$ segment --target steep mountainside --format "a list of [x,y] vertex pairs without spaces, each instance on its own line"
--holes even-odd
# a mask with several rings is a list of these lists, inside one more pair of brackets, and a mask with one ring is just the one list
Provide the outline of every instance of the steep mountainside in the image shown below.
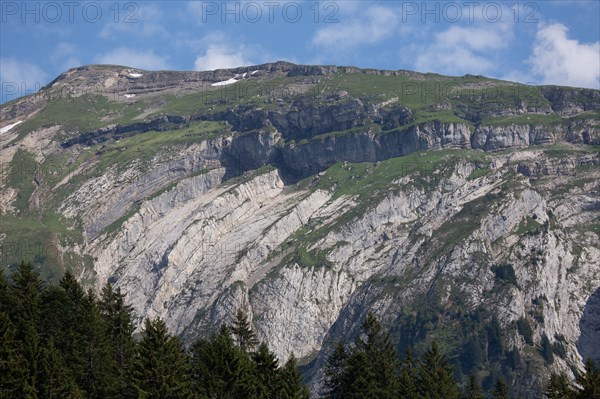
[[476,76],[452,77],[403,71],[363,70],[351,67],[309,66],[279,63],[207,72],[150,72],[115,66],[88,66],[67,71],[35,95],[13,101],[0,107],[0,233],[2,268],[11,268],[22,258],[32,258],[47,279],[55,279],[66,269],[74,270],[84,283],[98,288],[109,281],[125,289],[140,318],[162,316],[172,331],[189,340],[231,319],[238,307],[248,310],[258,333],[283,360],[292,352],[302,359],[313,390],[318,390],[323,364],[335,340],[350,341],[370,309],[384,320],[401,351],[410,343],[419,351],[435,338],[450,355],[459,375],[477,372],[489,382],[501,375],[512,381],[514,393],[541,398],[541,386],[551,370],[577,372],[583,355],[600,360],[600,91],[547,86],[533,87]]

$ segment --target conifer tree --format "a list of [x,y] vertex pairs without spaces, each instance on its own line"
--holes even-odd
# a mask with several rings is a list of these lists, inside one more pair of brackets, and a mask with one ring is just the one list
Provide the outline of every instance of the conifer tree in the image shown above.
[[195,392],[207,395],[208,397],[227,398],[244,397],[253,398],[258,397],[256,380],[254,376],[253,364],[248,354],[237,347],[227,326],[222,326],[218,333],[212,335],[210,340],[199,339],[192,347],[192,370]]
[[492,399],[510,399],[509,390],[508,386],[504,381],[503,379],[498,379],[494,385],[494,387],[491,393],[492,395]]
[[585,372],[577,377],[576,381],[580,387],[577,398],[580,399],[600,399],[600,369],[596,368],[594,362],[589,358],[587,358],[585,364]]
[[278,376],[276,394],[274,397],[277,399],[309,399],[308,388],[302,383],[302,379],[298,370],[298,366],[297,361],[293,353],[280,371]]
[[169,334],[165,323],[161,319],[157,318],[153,320],[146,319],[144,328],[139,346],[139,352],[134,373],[135,383],[139,396],[149,399],[186,399],[192,397],[191,383],[189,377],[189,367],[188,360],[180,345],[179,339]]
[[256,378],[259,383],[264,389],[268,398],[274,397],[274,390],[278,376],[279,368],[278,361],[274,354],[270,352],[268,347],[263,341],[259,346],[256,352],[252,353],[251,357],[255,365]]
[[465,391],[464,399],[484,399],[484,396],[483,391],[478,381],[476,376],[473,374],[469,376],[469,383]]
[[107,283],[102,292],[99,304],[101,316],[104,322],[105,329],[104,333],[107,340],[107,367],[104,384],[107,398],[135,398],[135,392],[132,382],[132,377],[135,355],[135,343],[133,337],[134,328],[133,319],[133,308],[125,303],[125,294],[121,293],[120,288],[114,289],[111,284]]
[[253,351],[258,343],[256,336],[252,329],[251,324],[246,313],[239,308],[236,314],[236,318],[233,323],[230,329],[233,335],[238,346],[244,351],[249,352]]
[[83,399],[84,396],[70,373],[66,363],[59,352],[54,345],[53,338],[49,338],[42,350],[40,366],[40,375],[41,397],[46,398]]
[[561,374],[552,373],[549,381],[544,392],[545,395],[550,399],[575,399],[575,391],[571,387],[569,383],[568,379],[566,375],[561,373]]
[[421,395],[427,398],[436,399],[455,399],[459,397],[458,387],[453,375],[453,370],[449,363],[447,358],[441,352],[436,342],[433,342],[429,350],[424,354],[419,366],[418,379],[418,383]]
[[39,366],[39,362],[41,355],[41,343],[39,329],[41,315],[40,304],[43,291],[43,284],[38,273],[33,268],[31,263],[21,262],[12,277],[13,283],[8,288],[8,308],[11,310],[10,315],[11,320],[15,328],[15,339],[21,343],[21,353],[26,362],[28,373],[26,385],[32,398],[36,397],[40,389],[38,378],[40,371]]
[[419,395],[417,385],[417,368],[412,349],[409,345],[405,353],[405,358],[402,363],[399,380],[399,394],[400,398],[409,399],[418,399]]
[[323,394],[325,398],[333,398],[331,399],[341,398],[343,394],[343,377],[346,367],[348,356],[346,349],[342,343],[337,343],[332,354],[329,357],[324,371],[325,377],[325,381]]
[[15,328],[8,316],[0,310],[0,399],[10,399],[22,397],[35,397],[35,388],[29,385],[27,363],[26,359],[22,356],[20,343],[15,337]]

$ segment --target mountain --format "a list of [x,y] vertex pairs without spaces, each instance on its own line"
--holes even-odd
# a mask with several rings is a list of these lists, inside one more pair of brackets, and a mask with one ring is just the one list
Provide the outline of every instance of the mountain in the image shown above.
[[257,333],[283,361],[293,352],[300,360],[314,393],[322,382],[322,368],[336,341],[351,342],[369,311],[374,312],[390,331],[400,353],[410,344],[420,353],[435,339],[449,356],[459,377],[477,373],[489,387],[500,376],[511,383],[514,394],[537,398],[551,371],[565,371],[572,377],[583,367],[582,358],[600,359],[600,91],[556,86],[529,86],[477,76],[451,77],[406,71],[384,71],[332,66],[309,66],[279,62],[249,67],[203,72],[144,71],[120,66],[94,65],[68,70],[36,94],[1,105],[0,164],[2,268],[11,269],[23,258],[32,259],[44,277],[52,282],[71,269],[83,283],[98,289],[109,280],[127,293],[141,323],[143,318],[161,316],[171,331],[188,342],[232,321],[238,307],[248,311]]

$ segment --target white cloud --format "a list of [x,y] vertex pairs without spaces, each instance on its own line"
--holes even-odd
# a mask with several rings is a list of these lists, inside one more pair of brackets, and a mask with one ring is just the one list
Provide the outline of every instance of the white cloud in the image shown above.
[[510,24],[487,24],[483,27],[476,25],[467,27],[453,26],[435,34],[433,43],[424,47],[416,48],[415,69],[424,72],[434,72],[453,75],[474,74],[488,74],[496,70],[499,66],[495,58],[500,50],[508,48],[513,37],[513,33]]
[[210,44],[203,55],[197,57],[194,64],[194,69],[200,71],[220,69],[231,68],[242,66],[250,65],[253,63],[246,59],[242,53],[242,49],[238,48],[237,49],[225,44]]
[[[121,6],[118,16],[119,19],[117,23],[113,19],[108,18],[106,23],[100,31],[99,36],[104,39],[118,38],[128,34],[148,38],[146,37],[158,36],[162,38],[169,37],[169,32],[163,25],[165,18],[165,14],[170,11],[163,9],[159,6],[146,2],[135,3],[131,2]],[[115,3],[115,7],[119,6]]]
[[108,53],[102,55],[96,58],[96,62],[103,64],[110,64],[128,66],[148,70],[162,70],[171,69],[166,57],[160,56],[154,53],[154,49],[140,51],[124,47],[120,47]]
[[532,50],[532,55],[529,60],[534,76],[539,77],[542,83],[584,87],[600,89],[600,42],[586,44],[567,37],[568,28],[561,24],[557,23],[539,27]]
[[0,81],[2,84],[2,91],[0,101],[1,102],[24,95],[33,93],[39,89],[48,82],[48,75],[39,67],[31,63],[13,58],[0,58]]
[[350,22],[341,22],[330,25],[317,31],[313,39],[313,44],[322,47],[340,50],[346,50],[360,45],[377,43],[391,36],[394,30],[398,28],[398,19],[395,11],[391,8],[379,6],[371,6],[365,10],[359,9],[362,15],[343,19]]

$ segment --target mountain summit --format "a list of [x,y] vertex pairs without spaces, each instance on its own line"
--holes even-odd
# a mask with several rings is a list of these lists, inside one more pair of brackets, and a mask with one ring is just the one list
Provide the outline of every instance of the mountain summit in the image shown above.
[[315,393],[322,382],[322,368],[336,341],[351,342],[369,311],[374,312],[390,330],[395,345],[401,352],[409,345],[421,353],[434,339],[449,353],[459,377],[475,373],[490,381],[502,375],[520,396],[538,398],[550,371],[573,373],[583,368],[582,356],[600,360],[600,153],[600,91],[556,86],[529,86],[477,76],[450,77],[406,71],[387,71],[331,66],[315,66],[275,63],[205,72],[146,71],[121,66],[93,65],[68,70],[35,94],[0,106],[0,234],[2,267],[11,269],[23,258],[31,259],[47,279],[55,280],[69,269],[85,284],[98,289],[108,281],[125,291],[139,318],[160,316],[171,331],[188,341],[230,323],[240,307],[249,315],[260,340],[266,341],[282,361],[294,353],[299,359]]

